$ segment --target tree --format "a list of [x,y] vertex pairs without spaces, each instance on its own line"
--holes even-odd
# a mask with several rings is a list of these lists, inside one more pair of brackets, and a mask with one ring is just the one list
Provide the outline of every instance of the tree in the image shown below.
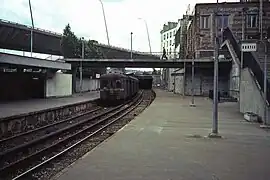
[[81,58],[82,54],[82,43],[84,43],[84,58],[88,58],[90,59],[95,58],[97,59],[104,58],[104,54],[101,49],[94,45],[94,43],[97,41],[91,40],[86,40],[78,39],[75,34],[71,31],[71,28],[69,24],[64,28],[64,30],[61,42],[61,48],[64,58]]
[[62,53],[65,59],[66,58],[78,58],[79,56],[78,46],[79,42],[78,38],[75,35],[71,30],[71,28],[69,24],[64,28],[64,30],[63,35],[61,41],[61,47]]

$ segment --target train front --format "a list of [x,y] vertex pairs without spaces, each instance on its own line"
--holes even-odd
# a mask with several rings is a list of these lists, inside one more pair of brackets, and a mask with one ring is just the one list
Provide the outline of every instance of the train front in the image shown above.
[[124,99],[124,95],[123,80],[125,78],[124,75],[118,74],[105,74],[107,75],[102,75],[100,78],[100,97],[101,101],[108,103],[119,103],[119,101]]

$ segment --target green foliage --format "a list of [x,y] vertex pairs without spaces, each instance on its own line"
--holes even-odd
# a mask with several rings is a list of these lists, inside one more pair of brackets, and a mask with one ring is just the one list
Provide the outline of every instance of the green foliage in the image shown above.
[[104,56],[103,52],[97,47],[94,44],[95,41],[91,40],[87,41],[80,39],[77,38],[75,34],[71,31],[71,28],[69,24],[64,28],[62,39],[61,42],[61,48],[64,58],[81,58],[82,54],[82,43],[84,43],[84,58],[90,58],[88,59],[95,58],[103,58]]

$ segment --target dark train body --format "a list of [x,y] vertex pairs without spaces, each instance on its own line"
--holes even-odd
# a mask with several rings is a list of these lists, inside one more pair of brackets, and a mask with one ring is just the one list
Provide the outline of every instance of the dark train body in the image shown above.
[[138,79],[134,77],[116,73],[108,73],[110,74],[105,74],[100,77],[100,100],[103,105],[113,105],[122,103],[126,100],[130,99],[134,96],[136,95],[139,90],[139,83]]
[[127,75],[116,73],[108,73],[110,74],[105,74],[100,77],[100,102],[103,106],[107,106],[120,104],[127,100],[128,100],[135,96],[139,90],[140,89],[152,89],[152,83],[153,79],[151,75],[137,75],[135,76],[131,75]]

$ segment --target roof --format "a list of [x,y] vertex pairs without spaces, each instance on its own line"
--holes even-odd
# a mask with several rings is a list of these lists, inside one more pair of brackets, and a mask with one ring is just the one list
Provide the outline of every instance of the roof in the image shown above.
[[23,66],[41,68],[53,69],[62,70],[71,70],[71,64],[65,62],[61,60],[61,61],[46,60],[37,58],[23,56],[11,54],[4,53],[0,53],[0,63],[5,64],[9,64]]
[[111,79],[122,78],[126,78],[127,76],[122,74],[114,73],[110,73],[108,74],[104,74],[100,76],[100,79]]

